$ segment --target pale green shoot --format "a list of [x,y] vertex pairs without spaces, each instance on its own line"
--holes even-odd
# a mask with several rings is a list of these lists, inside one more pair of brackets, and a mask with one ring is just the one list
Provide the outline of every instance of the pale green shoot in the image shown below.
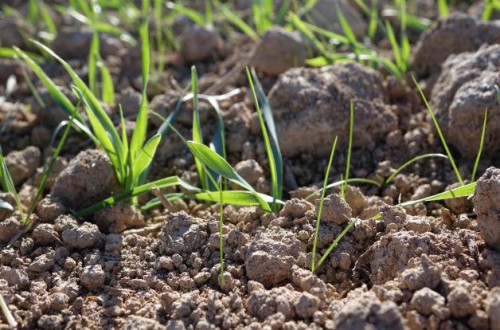
[[438,8],[439,16],[440,18],[444,18],[448,16],[449,14],[449,9],[448,5],[447,0],[438,0]]
[[350,116],[349,137],[348,145],[347,158],[346,169],[344,183],[341,187],[341,195],[344,200],[345,200],[348,181],[349,180],[350,168],[352,149],[353,132],[354,124],[354,104],[352,100],[351,99],[350,106]]
[[428,153],[430,154],[425,154],[417,156],[413,158],[406,162],[402,165],[393,173],[386,179],[385,184],[386,185],[387,185],[401,172],[407,167],[416,162],[423,159],[430,158],[439,158],[450,159],[446,155],[439,153]]
[[322,215],[324,201],[326,193],[326,188],[330,171],[332,164],[335,152],[338,136],[336,136],[333,143],[328,164],[327,167],[324,180],[318,212],[316,223],[312,249],[311,262],[311,271],[314,273],[319,265],[320,264],[316,265],[316,259],[317,243],[319,235],[319,232]]
[[458,180],[463,187],[464,182],[456,164],[447,144],[443,134],[438,123],[433,111],[428,102],[424,94],[416,80],[412,74],[412,78],[421,96],[430,115],[437,132],[448,157]]
[[486,131],[488,115],[488,109],[486,109],[485,112],[483,124],[480,141],[478,152],[476,158],[473,169],[471,177],[471,181],[474,182],[482,153]]

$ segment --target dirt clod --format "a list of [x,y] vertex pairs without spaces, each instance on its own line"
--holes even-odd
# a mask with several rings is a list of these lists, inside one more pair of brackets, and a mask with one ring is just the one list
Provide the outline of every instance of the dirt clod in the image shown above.
[[95,291],[100,289],[104,285],[105,279],[105,273],[101,265],[97,264],[98,265],[92,265],[84,267],[80,276],[80,280],[83,286],[87,289],[91,291]]
[[250,62],[252,66],[261,71],[271,75],[278,75],[286,71],[291,68],[299,66],[303,66],[307,55],[306,47],[300,35],[296,32],[290,32],[283,28],[279,27],[271,27],[264,35],[259,43],[256,47]]
[[57,198],[63,202],[66,207],[76,211],[84,208],[105,198],[112,196],[118,189],[118,183],[110,161],[103,151],[92,149],[88,149],[78,154],[75,158],[71,160],[67,167],[56,180],[51,192],[52,197]]
[[36,169],[41,165],[41,154],[40,150],[36,147],[32,146],[20,151],[14,151],[8,154],[5,158],[5,162],[13,181],[16,186],[22,183],[32,176],[36,173]]
[[477,222],[485,241],[491,248],[500,249],[500,217],[499,213],[500,197],[500,169],[490,167],[480,178],[477,182],[476,187],[475,195],[473,199],[474,205],[474,210],[477,215]]
[[397,119],[389,106],[385,103],[387,98],[380,74],[372,70],[354,63],[329,66],[318,69],[294,68],[281,75],[269,94],[269,102],[274,114],[282,153],[286,156],[292,156],[307,152],[316,155],[326,155],[331,149],[331,144],[324,141],[332,141],[336,134],[339,138],[339,144],[342,145],[348,135],[349,121],[349,105],[352,99],[354,103],[354,127],[355,145],[369,148],[374,146],[375,140],[396,129]]
[[85,222],[79,226],[74,228],[70,228],[63,231],[61,236],[63,241],[68,247],[82,249],[96,246],[102,239],[102,235],[98,228],[95,224]]

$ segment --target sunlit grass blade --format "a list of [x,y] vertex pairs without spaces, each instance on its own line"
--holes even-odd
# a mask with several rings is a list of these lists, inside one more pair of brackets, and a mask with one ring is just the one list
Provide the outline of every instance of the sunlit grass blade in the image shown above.
[[391,46],[395,62],[398,68],[402,71],[403,66],[403,62],[400,49],[393,29],[391,24],[387,21],[386,22],[386,29],[389,41],[390,41]]
[[317,240],[318,241],[320,225],[321,221],[324,201],[326,193],[326,188],[329,175],[331,167],[333,162],[336,146],[338,140],[338,136],[336,136],[333,143],[325,175],[320,201],[315,228],[312,251],[311,260],[311,271],[314,273],[317,267],[316,262]]
[[[38,77],[49,93],[54,100],[69,117],[74,113],[75,108],[71,101],[66,97],[49,77],[45,73],[37,63],[29,56],[23,51],[16,47],[14,47],[14,50],[19,57],[29,66]],[[74,125],[84,132],[95,144],[99,144],[97,139],[85,123],[82,116],[76,112]]]
[[[199,116],[198,99],[198,79],[196,70],[195,66],[191,66],[191,78],[193,98],[192,101],[193,105],[192,136],[193,141],[198,143],[203,144],[203,139]],[[208,190],[212,190],[216,187],[211,187],[207,177],[207,174],[204,167],[199,159],[195,157],[195,162],[200,182],[203,189]]]
[[[14,46],[12,48],[0,47],[0,58],[14,58],[19,55],[18,54],[19,48],[18,48]],[[36,63],[42,63],[44,62],[44,58],[40,56],[40,55],[25,51],[21,51],[29,58]]]
[[109,70],[101,59],[98,64],[99,69],[100,67],[101,77],[102,99],[103,102],[112,106],[116,105],[115,104],[115,94],[112,77]]
[[[99,109],[93,107],[93,106],[78,87],[73,86],[72,89],[85,106],[85,110],[89,119],[91,125],[96,136],[99,141],[99,145],[103,147],[111,161],[115,170],[119,182],[123,185],[127,176],[125,167],[126,165],[123,153],[123,146],[119,135],[109,118],[102,108],[98,104]],[[99,115],[101,109],[103,113]]]
[[[256,85],[254,85],[254,79],[258,77],[252,74],[250,70],[247,67],[247,77],[249,81],[258,115],[261,129],[263,136],[270,167],[271,179],[271,195],[278,200],[282,198],[283,182],[283,163],[278,141],[276,130],[270,107],[260,84],[256,79]],[[274,212],[278,211],[280,206],[273,203],[272,208]],[[262,103],[263,110],[261,110],[261,105]]]
[[335,239],[331,244],[327,250],[323,255],[318,262],[317,267],[318,268],[320,267],[333,250],[338,244],[352,228],[356,221],[351,219],[348,224],[342,231]]
[[419,155],[411,159],[396,169],[396,171],[389,176],[386,180],[385,183],[386,185],[390,183],[394,178],[406,168],[412,164],[420,160],[428,158],[439,158],[450,159],[446,155],[439,153],[431,153],[427,154]]
[[240,30],[249,37],[255,42],[259,41],[260,40],[259,33],[255,32],[253,28],[224,5],[221,5],[222,14],[237,28]]
[[148,105],[147,96],[147,90],[150,61],[150,57],[148,23],[146,18],[140,28],[141,50],[141,57],[142,61],[141,65],[142,73],[142,87],[141,104],[136,120],[135,128],[131,140],[129,153],[133,163],[146,139],[147,131],[147,109]]
[[346,196],[347,186],[349,180],[350,168],[352,149],[353,134],[354,126],[354,104],[352,100],[351,99],[350,105],[349,138],[348,143],[347,158],[345,175],[344,180],[344,184],[342,184],[341,189],[341,195],[344,200]]
[[474,182],[482,153],[483,149],[485,136],[486,132],[488,116],[488,109],[486,109],[485,112],[483,124],[478,151],[474,165],[471,177],[471,181]]
[[20,213],[22,219],[24,216],[23,205],[17,192],[11,176],[7,166],[4,159],[3,152],[0,145],[0,180],[4,190],[9,193],[13,196],[16,203],[17,208]]
[[424,94],[416,80],[412,74],[412,78],[421,96],[430,115],[437,132],[448,157],[458,180],[463,187],[464,182],[459,171],[457,166],[447,144],[443,134],[438,123],[433,111],[428,102]]
[[347,38],[352,50],[356,55],[357,56],[359,56],[359,50],[357,41],[355,35],[350,26],[341,9],[337,7],[337,16],[338,16],[341,27],[346,37]]
[[189,149],[193,155],[201,161],[201,163],[211,169],[218,174],[248,190],[251,191],[260,202],[260,204],[264,211],[271,212],[269,205],[253,188],[246,180],[242,178],[230,164],[223,158],[210,148],[194,141],[188,141],[187,144]]
[[476,186],[476,181],[468,184],[434,195],[424,198],[412,201],[405,202],[397,205],[403,207],[407,207],[423,202],[438,201],[464,197],[468,197],[474,194]]
[[40,15],[50,35],[50,41],[52,41],[57,35],[57,26],[52,17],[50,13],[48,8],[50,8],[43,2],[39,3],[40,9]]
[[449,14],[449,9],[448,5],[447,0],[438,0],[438,7],[439,17],[442,18],[447,17]]
[[97,64],[99,57],[99,38],[98,34],[95,30],[92,35],[91,43],[88,61],[88,75],[89,87],[94,95],[98,95],[97,82]]
[[159,144],[162,138],[161,134],[156,134],[149,140],[146,143],[140,150],[137,155],[134,159],[132,165],[133,173],[132,182],[136,183],[144,171],[148,168],[151,163],[153,159]]
[[[75,72],[68,63],[56,54],[49,48],[33,39],[32,41],[35,45],[57,60],[65,69],[72,79],[77,88],[79,89],[87,105],[94,113],[103,126],[105,130],[111,136],[111,140],[120,148],[116,148],[117,151],[121,150],[121,145],[120,138],[111,120],[100,104],[96,97],[92,93],[88,87]],[[121,158],[121,154],[117,153],[117,157]],[[123,163],[122,158],[119,163]]]
[[120,202],[129,200],[134,197],[147,193],[151,190],[152,187],[156,187],[160,189],[176,186],[181,186],[188,190],[195,191],[200,190],[193,186],[188,184],[176,176],[173,176],[150,182],[122,192],[113,196],[75,213],[75,216],[80,217],[85,217],[90,215],[94,213],[107,207],[112,206]]
[[199,25],[203,26],[207,24],[207,22],[204,16],[195,10],[189,8],[181,4],[182,3],[167,2],[167,8],[172,9],[179,13],[180,15],[184,15],[198,25]]
[[[327,57],[327,50],[325,46],[314,34],[311,26],[307,24],[299,18],[299,16],[291,12],[287,15],[290,22],[294,27],[297,30],[311,42],[312,42],[315,47],[323,57]],[[336,34],[332,32],[333,36],[330,34],[326,35],[326,37],[337,41],[341,40],[345,43],[347,43],[347,39],[345,37]],[[330,31],[324,30],[319,30],[322,32],[328,32]]]

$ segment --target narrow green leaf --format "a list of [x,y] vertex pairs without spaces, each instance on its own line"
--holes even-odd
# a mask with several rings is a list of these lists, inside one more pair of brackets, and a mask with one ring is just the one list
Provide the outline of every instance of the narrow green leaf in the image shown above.
[[161,141],[162,137],[160,134],[156,134],[145,144],[143,148],[141,148],[136,158],[134,159],[132,169],[133,167],[133,172],[134,176],[133,183],[138,182],[136,181],[139,177],[148,167],[151,163],[153,159],[156,152],[158,146]]
[[446,200],[457,198],[466,197],[473,195],[475,191],[476,186],[476,182],[473,182],[441,193],[424,198],[412,201],[405,202],[397,205],[403,207],[407,207],[423,202],[437,201]]
[[350,106],[349,137],[347,155],[346,170],[345,174],[344,183],[342,186],[341,193],[342,198],[345,199],[346,196],[347,186],[349,178],[351,160],[352,148],[353,133],[354,127],[354,104],[352,100],[351,99]]
[[259,35],[248,24],[225,6],[221,6],[222,14],[234,25],[245,34],[249,37],[255,42],[259,41],[260,39]]
[[471,177],[471,181],[474,182],[482,153],[486,131],[488,116],[488,109],[486,109],[485,112],[483,124],[478,151],[474,165]]
[[454,170],[456,176],[461,185],[463,186],[464,182],[452,155],[449,149],[443,134],[438,123],[433,111],[428,102],[424,94],[416,80],[412,74],[412,78],[421,96],[430,115],[434,125],[442,143],[447,155]]
[[397,168],[395,172],[390,175],[385,182],[386,185],[390,183],[394,178],[396,176],[406,168],[417,161],[428,158],[441,158],[450,159],[446,155],[439,153],[428,153],[430,154],[425,154],[417,156],[413,158],[406,162],[398,168]]
[[315,228],[311,258],[311,271],[314,273],[316,270],[317,266],[315,261],[316,259],[317,243],[319,235],[320,224],[322,219],[322,214],[324,201],[326,193],[326,188],[328,180],[329,175],[333,161],[336,148],[336,145],[338,140],[338,136],[335,136],[334,142],[333,142],[328,164],[326,170],[325,177],[321,194],[320,202],[319,206]]
[[89,55],[88,62],[88,73],[89,87],[91,91],[94,95],[98,95],[97,82],[97,63],[100,56],[99,53],[99,38],[98,34],[95,30],[92,35]]
[[386,29],[393,53],[394,59],[399,70],[404,71],[402,70],[403,66],[403,63],[401,54],[397,40],[393,29],[391,24],[387,21],[386,22]]
[[22,217],[24,217],[23,205],[22,204],[19,196],[17,192],[11,176],[7,166],[4,159],[3,152],[0,145],[0,180],[2,184],[4,191],[9,192],[14,198],[17,207]]
[[[199,116],[198,101],[198,79],[196,70],[195,66],[191,66],[191,78],[193,98],[192,100],[193,104],[193,116],[192,137],[193,141],[198,143],[203,144],[203,139],[200,122]],[[201,185],[205,190],[211,190],[215,187],[209,187],[208,179],[201,161],[196,158],[195,161],[198,174]]]
[[115,95],[112,77],[109,70],[106,66],[102,60],[100,60],[98,64],[98,66],[100,69],[101,74],[102,96],[102,101],[107,104],[114,106],[115,104]]

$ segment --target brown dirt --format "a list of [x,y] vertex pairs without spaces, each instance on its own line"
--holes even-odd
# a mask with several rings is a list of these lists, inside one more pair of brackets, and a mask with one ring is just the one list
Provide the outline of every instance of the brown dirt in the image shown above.
[[[321,185],[334,135],[339,135],[339,145],[331,179],[338,180],[345,169],[350,100],[355,107],[354,140],[351,176],[385,181],[401,163],[418,154],[442,151],[427,114],[413,86],[358,64],[338,64],[316,69],[300,67],[304,59],[302,38],[276,28],[267,37],[293,41],[291,57],[277,63],[270,46],[259,54],[268,58],[253,58],[272,106],[285,163],[285,205],[277,214],[267,214],[257,207],[224,206],[224,275],[219,264],[219,206],[187,201],[176,202],[169,210],[157,209],[142,213],[130,204],[120,204],[80,220],[70,214],[120,191],[109,159],[81,136],[72,133],[33,217],[37,225],[10,246],[6,245],[20,229],[19,213],[0,213],[0,290],[20,329],[399,329],[500,329],[500,169],[487,166],[498,164],[499,110],[492,85],[499,82],[498,20],[489,24],[461,14],[440,22],[419,37],[411,67],[423,80],[454,152],[458,150],[460,171],[469,178],[485,106],[490,110],[485,155],[480,164],[476,193],[472,201],[419,204],[405,210],[394,205],[401,201],[423,198],[452,187],[456,180],[449,164],[436,158],[419,162],[395,177],[393,183],[381,188],[349,186],[343,201],[337,188],[329,191],[324,203],[316,260],[326,251],[351,218],[357,218],[354,226],[315,273],[309,270],[319,199],[304,200]],[[232,67],[248,62],[257,46],[246,40],[229,40],[219,31],[178,21],[174,33],[180,38],[182,51],[170,56],[163,78],[171,88],[166,92],[150,87],[150,107],[163,115],[170,113],[183,86],[189,82],[189,66],[196,63],[202,91],[217,84],[219,93],[242,87],[243,92],[220,104],[227,132],[228,160],[258,191],[269,193],[269,164],[243,71],[223,80]],[[34,197],[53,128],[65,117],[38,80],[34,81],[47,107],[39,107],[19,74],[19,87],[9,101],[0,104],[0,140],[9,168],[25,205]],[[140,52],[115,38],[106,37],[101,40],[105,62],[110,65],[127,121],[127,132],[131,134],[140,97]],[[175,135],[169,135],[156,158],[150,178],[178,175],[192,184],[199,184],[193,158]],[[91,34],[69,24],[52,44],[85,77],[86,54]],[[175,125],[184,136],[190,136],[192,107],[186,103]],[[216,118],[206,104],[199,107],[205,137],[213,132]],[[18,74],[17,63],[0,60],[0,86],[6,82],[3,72]],[[59,84],[69,86],[60,68],[49,64],[45,69]],[[0,34],[1,44],[25,45],[21,36]],[[0,16],[1,29],[21,29],[21,23]],[[339,1],[349,11],[348,20],[363,19],[355,7]],[[108,109],[114,119],[119,119],[117,109]],[[0,197],[13,203],[12,197],[2,193]],[[0,329],[10,328],[0,317]],[[158,120],[151,118],[151,126],[158,126]],[[365,20],[357,26],[364,30]]]

